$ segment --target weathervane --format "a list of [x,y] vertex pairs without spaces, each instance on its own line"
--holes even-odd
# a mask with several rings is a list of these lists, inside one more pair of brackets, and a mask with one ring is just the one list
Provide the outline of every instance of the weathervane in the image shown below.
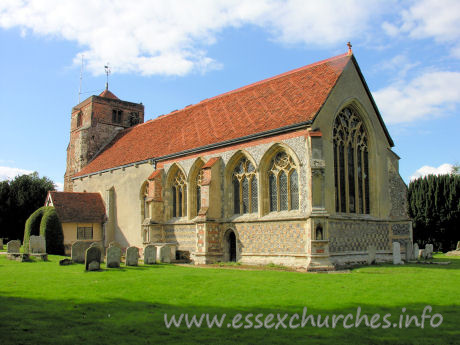
[[352,53],[353,53],[351,48],[352,46],[350,42],[347,43],[348,49],[348,55],[352,55]]
[[108,81],[109,75],[111,72],[111,70],[108,62],[104,67],[105,68],[106,78],[106,90],[108,90]]

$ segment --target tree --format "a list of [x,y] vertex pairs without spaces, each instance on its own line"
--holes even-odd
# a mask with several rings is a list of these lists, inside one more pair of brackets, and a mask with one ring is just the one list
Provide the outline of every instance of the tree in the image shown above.
[[449,175],[431,175],[411,181],[408,192],[408,212],[413,221],[413,228],[414,240],[421,245],[432,243],[436,250],[447,251],[455,249],[456,244],[460,239],[460,175],[453,173]]
[[55,190],[55,186],[53,182],[46,177],[40,178],[37,172],[27,175],[16,176],[12,181],[4,181],[0,182],[0,237],[10,239],[8,240],[23,239],[25,222],[32,212],[44,205],[47,193],[51,190]]

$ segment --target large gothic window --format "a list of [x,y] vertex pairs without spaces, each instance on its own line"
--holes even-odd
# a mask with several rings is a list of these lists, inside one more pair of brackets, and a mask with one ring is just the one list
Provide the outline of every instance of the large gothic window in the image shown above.
[[370,214],[369,183],[369,167],[368,140],[364,124],[354,109],[347,107],[340,112],[335,119],[333,132],[334,154],[335,194],[337,212],[366,214]]
[[270,211],[275,211],[294,210],[299,208],[299,197],[298,174],[295,164],[291,157],[286,152],[280,152],[275,155],[270,164],[269,177],[269,191]]
[[200,171],[197,176],[196,181],[196,210],[197,214],[198,214],[201,207],[201,187],[203,179],[203,170],[200,169]]
[[232,180],[234,201],[234,213],[237,214],[254,213],[258,211],[258,193],[257,178],[253,164],[247,158],[242,158],[237,165],[233,172]]
[[187,212],[187,193],[186,188],[187,190],[186,180],[184,175],[179,169],[174,178],[172,188],[172,204],[173,208],[172,217],[182,217],[186,216]]

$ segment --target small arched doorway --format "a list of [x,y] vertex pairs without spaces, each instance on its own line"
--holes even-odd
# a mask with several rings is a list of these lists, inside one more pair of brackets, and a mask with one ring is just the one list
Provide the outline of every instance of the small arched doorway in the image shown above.
[[236,235],[234,231],[232,230],[228,230],[225,235],[224,240],[224,261],[236,262],[237,260],[237,244]]

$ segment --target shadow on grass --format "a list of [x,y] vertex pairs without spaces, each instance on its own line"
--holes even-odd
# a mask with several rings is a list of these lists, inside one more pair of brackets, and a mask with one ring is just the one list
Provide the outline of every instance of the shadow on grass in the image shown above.
[[[68,300],[46,300],[12,297],[0,295],[0,331],[2,344],[187,344],[233,344],[237,343],[262,344],[306,343],[323,344],[337,343],[344,344],[458,344],[460,335],[458,328],[460,305],[446,306],[434,306],[431,315],[441,313],[444,319],[438,328],[430,328],[430,319],[425,320],[425,329],[413,326],[406,328],[370,329],[363,320],[360,327],[347,329],[343,328],[343,319],[338,322],[336,328],[332,329],[332,315],[346,315],[350,313],[354,316],[348,324],[354,324],[358,305],[335,310],[308,310],[307,314],[313,314],[316,321],[319,314],[322,321],[328,315],[329,328],[312,327],[310,322],[305,328],[289,329],[289,318],[296,313],[302,318],[303,306],[293,306],[283,309],[267,309],[227,308],[211,306],[179,306],[166,303],[151,303],[121,299],[112,299],[102,302],[93,303]],[[173,326],[169,329],[165,326],[164,317],[165,312],[169,317],[186,313],[191,317],[193,315],[210,314],[211,319],[215,314],[220,319],[222,315],[227,314],[222,328],[208,328],[204,322],[202,327],[187,328],[184,321],[179,328]],[[425,305],[415,304],[388,308],[383,308],[373,305],[360,305],[363,313],[370,317],[377,313],[382,317],[389,313],[391,323],[398,323],[403,307],[408,308],[403,315],[417,315],[419,320]],[[262,323],[268,314],[274,314],[273,328],[244,328],[248,323],[243,320],[247,314],[263,314]],[[242,312],[242,327],[237,329],[227,327],[233,316]],[[287,330],[281,326],[276,330],[277,314],[283,317],[285,313],[289,315],[285,322]],[[155,289],[148,289],[145,293],[154,294]],[[254,315],[250,320],[257,326]]]

